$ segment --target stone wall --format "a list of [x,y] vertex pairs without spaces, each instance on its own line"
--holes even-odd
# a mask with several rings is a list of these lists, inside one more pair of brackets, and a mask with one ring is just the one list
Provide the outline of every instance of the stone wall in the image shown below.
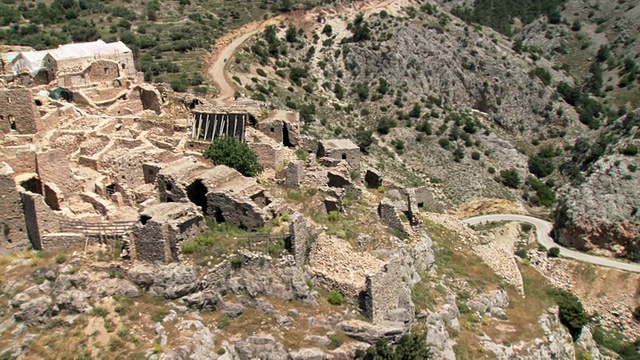
[[361,153],[359,147],[349,140],[345,139],[334,139],[330,140],[326,140],[320,141],[317,152],[318,158],[325,157],[345,161],[353,168],[358,168],[360,164]]
[[255,230],[265,226],[265,224],[272,218],[260,208],[250,199],[242,200],[232,196],[232,194],[225,192],[213,192],[206,195],[208,208],[217,219],[220,215],[225,222],[251,230]]
[[431,211],[440,212],[444,211],[446,209],[443,203],[437,200],[432,191],[426,186],[423,186],[412,189],[415,194],[415,200],[418,208],[423,208],[427,209]]
[[256,128],[269,137],[282,144],[283,142],[283,136],[284,122],[281,120],[264,120],[266,121],[259,122],[256,126]]
[[13,171],[10,166],[5,163],[0,163],[0,187],[1,191],[0,200],[0,254],[5,255],[18,251],[25,250],[29,244],[27,231],[20,194],[18,192],[13,177]]
[[80,247],[85,245],[86,241],[86,236],[82,234],[78,233],[49,233],[51,234],[46,234],[41,237],[41,248],[46,251],[65,250],[74,247]]
[[367,274],[366,279],[362,305],[365,316],[369,318],[372,322],[377,323],[386,320],[389,312],[398,308],[401,302],[401,298],[405,291],[405,285],[402,279],[401,259],[398,257],[393,257],[383,267],[380,271],[372,274]]
[[31,146],[17,146],[13,147],[7,146],[0,149],[0,159],[3,159],[13,170],[16,174],[27,173],[36,173],[36,159],[35,152]]
[[291,250],[297,266],[303,266],[307,264],[317,236],[314,223],[306,218],[301,214],[296,212],[290,217],[289,226],[291,241]]
[[59,187],[64,194],[68,195],[77,194],[80,190],[81,184],[75,177],[71,171],[69,162],[63,150],[57,149],[52,149],[37,154],[37,162],[38,174],[42,182],[54,183]]
[[392,229],[407,237],[409,236],[409,233],[405,226],[400,217],[397,209],[392,202],[387,199],[383,199],[380,203],[378,209],[378,214],[380,217],[382,223],[388,226]]
[[284,166],[285,154],[285,149],[281,145],[275,146],[270,145],[265,143],[248,143],[249,148],[255,153],[259,163],[265,167],[274,168],[281,168]]
[[304,177],[304,167],[300,161],[294,160],[289,163],[286,169],[285,173],[285,177],[284,186],[288,188],[299,188]]
[[90,82],[110,82],[119,77],[120,75],[118,63],[108,60],[97,60],[90,65],[85,71],[88,76]]
[[167,262],[171,257],[170,240],[165,238],[165,231],[164,226],[162,223],[155,221],[150,221],[142,225],[138,225],[134,228],[133,233],[135,252],[137,256],[137,260],[152,262]]
[[37,249],[43,249],[42,244],[42,238],[47,234],[60,232],[60,221],[63,216],[55,212],[46,204],[44,195],[37,194],[29,191],[21,191],[20,193],[23,206],[28,235],[34,248]]
[[162,203],[153,206],[142,212],[140,216],[140,222],[134,228],[133,237],[134,252],[138,260],[153,262],[171,262],[180,260],[180,247],[181,243],[194,237],[204,231],[206,227],[204,217],[194,204],[188,203]]
[[37,120],[40,117],[30,90],[25,88],[9,88],[0,90],[0,132],[5,133],[15,132],[21,134],[33,134],[37,132]]

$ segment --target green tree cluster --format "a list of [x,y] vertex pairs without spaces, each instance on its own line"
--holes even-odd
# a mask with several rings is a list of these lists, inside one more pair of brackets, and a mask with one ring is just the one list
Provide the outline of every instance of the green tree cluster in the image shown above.
[[573,294],[563,289],[557,288],[550,291],[549,293],[559,307],[559,316],[561,323],[567,327],[574,340],[577,340],[580,336],[583,327],[588,324],[590,319],[588,315],[585,311],[580,299]]
[[425,342],[425,335],[420,333],[409,333],[401,338],[395,346],[391,345],[383,340],[378,341],[365,352],[360,351],[356,353],[355,359],[362,360],[423,360],[431,358],[430,351]]
[[203,153],[203,157],[212,160],[215,165],[226,165],[238,171],[245,176],[254,176],[262,172],[263,168],[259,162],[254,152],[244,143],[233,137],[223,137],[213,141]]

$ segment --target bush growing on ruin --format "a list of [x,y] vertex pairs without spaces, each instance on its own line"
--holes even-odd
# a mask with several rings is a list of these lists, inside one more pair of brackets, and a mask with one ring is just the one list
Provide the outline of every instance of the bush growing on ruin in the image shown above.
[[342,294],[334,290],[333,290],[329,292],[328,297],[328,302],[333,305],[341,305],[343,304],[345,300]]
[[250,149],[246,143],[242,143],[234,137],[224,137],[219,139],[214,140],[203,153],[204,157],[213,161],[217,165],[225,165],[235,169],[245,176],[255,176],[263,171],[263,167],[259,162],[254,152]]

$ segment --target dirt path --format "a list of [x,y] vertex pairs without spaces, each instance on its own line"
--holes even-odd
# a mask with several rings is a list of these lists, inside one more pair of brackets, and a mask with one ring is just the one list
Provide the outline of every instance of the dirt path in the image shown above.
[[403,5],[408,4],[408,0],[371,0],[343,6],[338,8],[334,7],[321,7],[302,12],[298,11],[294,12],[289,15],[279,15],[266,20],[249,23],[225,35],[216,41],[213,52],[205,59],[204,68],[207,68],[206,74],[213,82],[217,84],[219,91],[218,100],[226,100],[232,98],[235,92],[235,88],[232,80],[228,79],[225,69],[227,61],[232,57],[237,48],[252,36],[269,25],[295,18],[296,21],[300,21],[301,16],[304,20],[311,20],[315,21],[318,15],[333,16],[349,16],[361,12],[367,15],[373,12],[390,8],[392,4],[399,9]]

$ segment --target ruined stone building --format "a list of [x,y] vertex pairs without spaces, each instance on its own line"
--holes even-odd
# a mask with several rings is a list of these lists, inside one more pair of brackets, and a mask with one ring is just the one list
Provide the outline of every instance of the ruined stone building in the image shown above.
[[251,230],[255,230],[264,226],[269,221],[283,212],[285,203],[280,199],[275,198],[266,191],[252,178],[244,176],[235,170],[223,165],[213,167],[198,161],[194,158],[184,158],[163,166],[157,175],[156,181],[160,202],[184,202],[189,201],[201,208],[202,213],[214,218],[219,222],[225,222]]
[[318,158],[322,158],[324,157],[333,159],[346,161],[349,166],[357,169],[360,165],[360,158],[361,156],[359,147],[350,140],[348,139],[331,139],[329,140],[323,140],[319,142],[317,153]]
[[56,81],[56,85],[69,88],[86,86],[94,83],[109,82],[121,77],[133,78],[136,74],[132,51],[123,42],[106,43],[100,39],[94,42],[78,43],[61,45],[54,49],[35,51],[8,52],[2,53],[2,63],[1,74],[7,82],[12,82],[24,85],[42,85]]
[[37,121],[40,117],[35,105],[34,99],[30,90],[26,88],[9,88],[0,90],[0,133],[9,133],[14,132],[18,134],[33,134],[37,132]]

